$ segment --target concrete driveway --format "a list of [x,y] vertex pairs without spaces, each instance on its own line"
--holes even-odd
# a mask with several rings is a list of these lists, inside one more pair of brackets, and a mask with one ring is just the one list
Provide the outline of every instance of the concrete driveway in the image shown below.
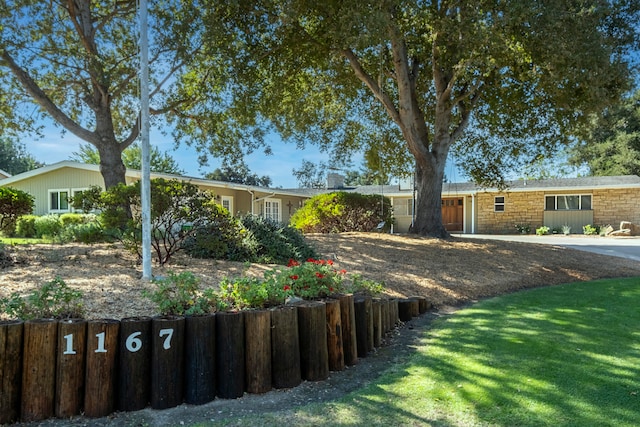
[[575,235],[548,235],[544,236],[530,235],[499,235],[469,234],[456,234],[455,237],[467,238],[486,239],[555,245],[584,251],[613,256],[640,261],[640,237],[610,237]]

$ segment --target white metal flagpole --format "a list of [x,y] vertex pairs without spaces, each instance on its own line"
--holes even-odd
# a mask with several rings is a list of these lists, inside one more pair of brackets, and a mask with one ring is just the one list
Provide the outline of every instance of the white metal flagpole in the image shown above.
[[143,269],[142,278],[150,281],[152,277],[151,256],[151,223],[150,164],[150,146],[149,135],[150,131],[149,108],[149,77],[148,54],[148,11],[147,0],[140,0],[140,83],[141,125],[141,146],[142,152],[141,167],[142,171],[141,182],[142,235],[142,263]]

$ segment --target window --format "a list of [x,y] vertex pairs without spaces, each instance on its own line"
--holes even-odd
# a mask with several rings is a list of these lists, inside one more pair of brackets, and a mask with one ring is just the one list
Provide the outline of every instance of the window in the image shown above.
[[221,196],[221,204],[233,217],[233,197],[229,196]]
[[281,201],[278,199],[266,199],[264,203],[264,218],[270,219],[274,221],[279,222],[281,217],[280,212]]
[[49,190],[49,211],[56,212],[69,211],[69,201],[68,203],[69,195],[69,190]]
[[504,212],[505,210],[505,197],[503,196],[496,196],[494,199],[494,212]]
[[591,210],[591,195],[552,195],[550,196],[545,196],[545,210],[551,211],[554,210]]
[[409,216],[413,215],[413,199],[407,199],[403,198],[401,199],[395,199],[393,209],[395,215],[400,216]]

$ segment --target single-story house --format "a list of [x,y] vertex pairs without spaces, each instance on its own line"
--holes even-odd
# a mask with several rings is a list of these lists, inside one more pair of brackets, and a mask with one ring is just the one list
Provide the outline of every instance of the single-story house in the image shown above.
[[0,170],[0,180],[11,177],[11,174],[1,169]]
[[[574,233],[581,233],[584,225],[611,225],[616,229],[622,220],[640,224],[640,177],[632,175],[539,180],[521,180],[509,182],[506,189],[482,188],[470,183],[444,183],[442,198],[443,221],[447,230],[454,233],[489,234],[508,234],[517,232],[516,224],[529,225],[532,230],[543,225],[556,229],[568,224]],[[345,191],[386,196],[391,200],[395,222],[392,232],[404,233],[408,231],[414,219],[415,192],[410,182],[393,185],[376,185],[345,187],[339,174],[329,174],[326,189],[275,189],[152,172],[152,178],[177,179],[190,182],[212,192],[222,205],[235,215],[251,213],[286,223],[291,216],[307,199],[320,192]],[[0,186],[8,186],[30,193],[35,199],[35,214],[60,213],[72,211],[67,198],[92,186],[105,187],[98,166],[68,161],[63,161],[17,175],[0,178]],[[126,177],[128,183],[141,179],[139,171],[127,170]]]
[[[70,161],[62,161],[0,180],[0,186],[7,186],[30,193],[35,199],[34,215],[71,212],[72,208],[67,200],[76,194],[93,186],[104,188],[104,182],[98,165],[86,164]],[[295,210],[299,208],[308,197],[289,191],[181,176],[151,172],[151,178],[176,179],[194,184],[202,189],[211,191],[217,200],[234,215],[250,213],[286,223]],[[126,180],[128,184],[140,179],[141,171],[126,170]]]

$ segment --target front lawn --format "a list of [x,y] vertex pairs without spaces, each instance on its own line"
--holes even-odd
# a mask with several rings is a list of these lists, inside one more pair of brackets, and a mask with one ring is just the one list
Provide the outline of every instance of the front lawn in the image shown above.
[[522,426],[638,426],[640,420],[640,277],[579,283],[521,292],[487,300],[437,321],[426,331],[417,351],[407,364],[394,366],[371,386],[351,394],[336,402],[265,414],[255,419],[219,420],[220,425],[386,425],[429,425],[468,426],[473,425]]

